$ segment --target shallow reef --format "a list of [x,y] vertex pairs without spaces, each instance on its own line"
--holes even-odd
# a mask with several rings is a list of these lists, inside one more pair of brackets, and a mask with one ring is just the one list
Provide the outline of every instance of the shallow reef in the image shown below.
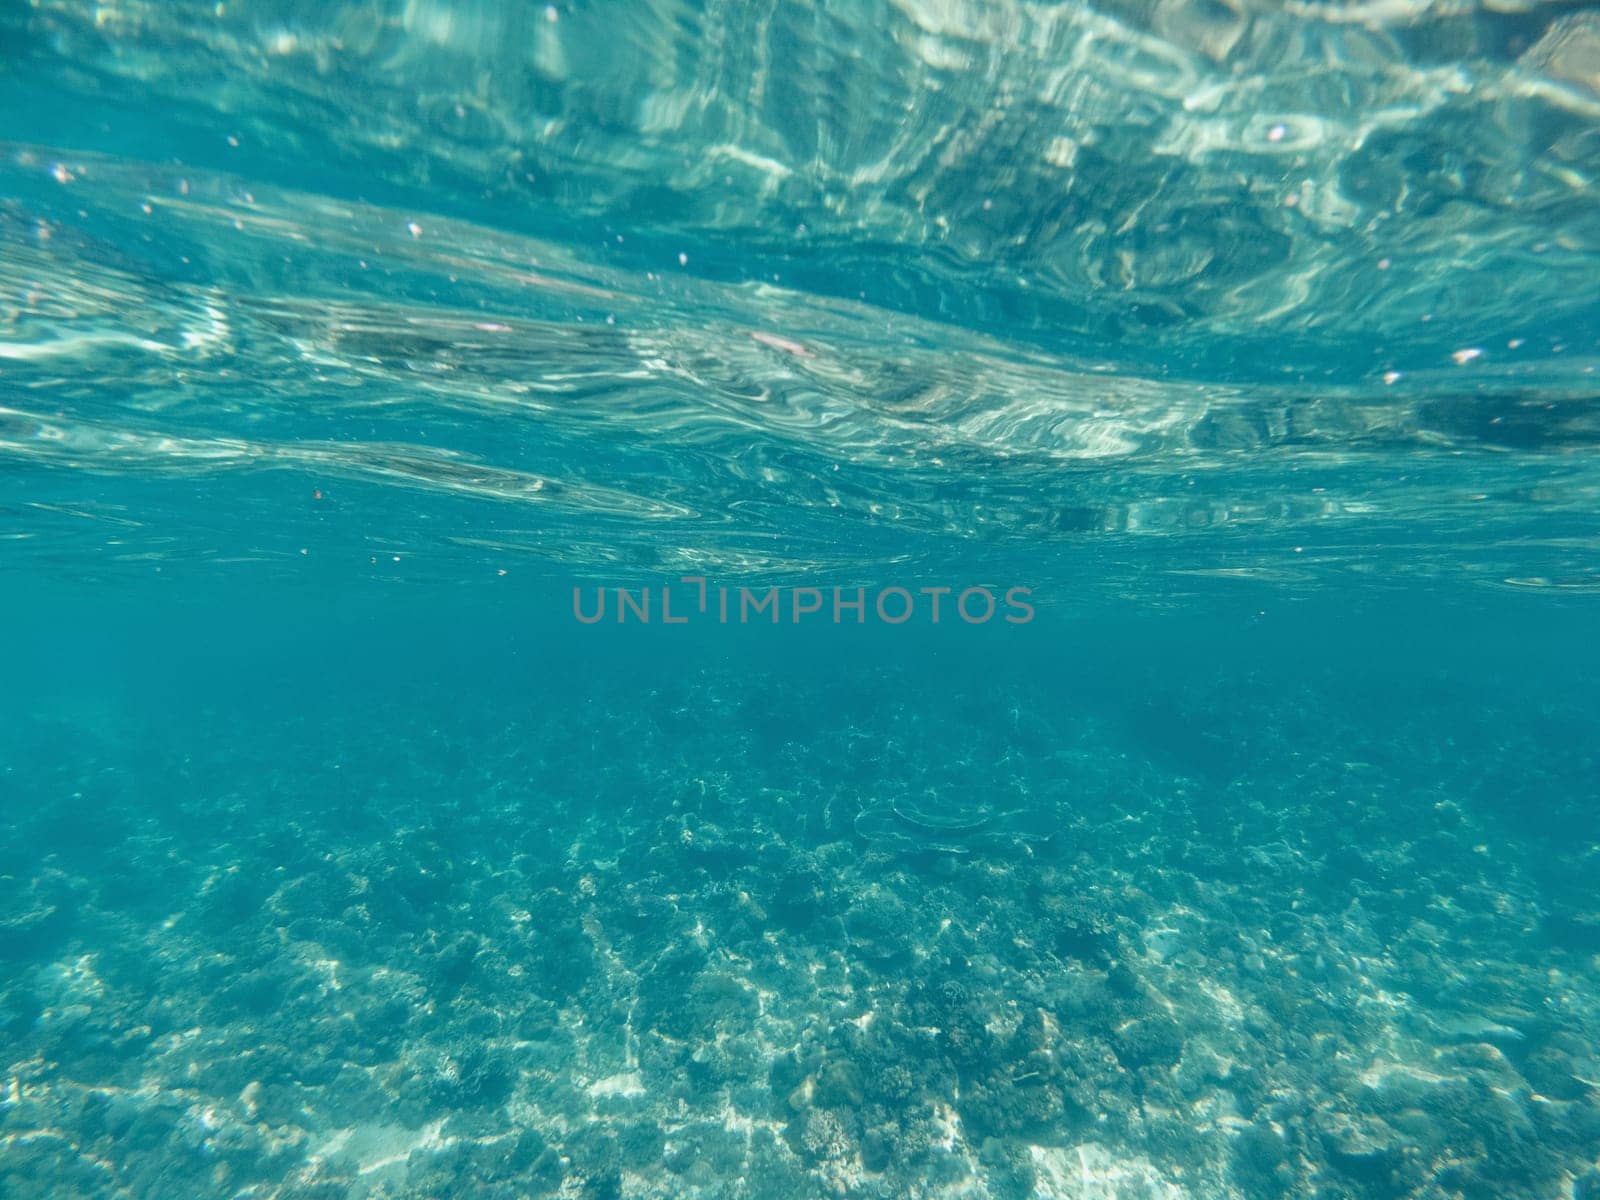
[[445,710],[404,697],[241,724],[239,712],[190,713],[182,740],[161,734],[158,715],[45,709],[0,733],[9,803],[0,812],[0,1190],[16,1200],[152,1196],[317,1198],[990,1197],[994,1200],[1221,1200],[1552,1200],[1579,1192],[1600,1151],[1600,919],[1585,743],[1551,734],[1586,717],[1553,704],[1487,713],[1466,697],[1418,700],[1415,719],[1367,720],[1317,681],[1269,696],[1231,682],[1111,703],[1012,693],[970,700],[1004,720],[958,721],[891,677],[853,679],[844,692],[801,681],[756,703],[740,676],[708,669],[650,691],[592,678],[560,709],[464,701]]

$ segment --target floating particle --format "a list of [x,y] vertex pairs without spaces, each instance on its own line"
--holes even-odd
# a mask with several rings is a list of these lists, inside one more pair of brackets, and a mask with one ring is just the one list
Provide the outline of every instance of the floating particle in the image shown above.
[[557,9],[554,5],[547,5],[544,9],[544,16],[547,22],[554,23],[558,22],[560,15]]
[[1376,267],[1381,271],[1386,271],[1390,268],[1392,264],[1390,259],[1386,257],[1379,260]]
[[240,144],[238,137],[234,135],[229,135],[226,140],[228,145],[233,148],[237,148]]
[[58,163],[54,165],[51,173],[54,179],[61,184],[67,184],[72,182],[75,178],[65,165]]
[[422,231],[422,227],[414,221],[408,223],[406,227],[408,231],[413,238],[420,238]]
[[1520,348],[1526,340],[1522,338],[1512,338],[1507,343],[1507,347],[1514,350]]
[[1458,365],[1464,365],[1480,357],[1483,352],[1480,348],[1464,348],[1453,352],[1452,357]]
[[497,575],[500,577],[505,577],[508,573],[506,569],[502,568],[497,570]]
[[1281,141],[1287,133],[1287,126],[1281,123],[1272,125],[1267,134],[1268,141],[1275,143]]
[[680,266],[687,266],[688,257],[685,252],[680,252],[678,255],[678,261]]
[[1402,374],[1397,371],[1391,370],[1384,373],[1382,377],[1385,384],[1391,386],[1402,378]]
[[985,198],[982,203],[982,207],[983,211],[991,211],[993,207],[993,201],[989,198]]

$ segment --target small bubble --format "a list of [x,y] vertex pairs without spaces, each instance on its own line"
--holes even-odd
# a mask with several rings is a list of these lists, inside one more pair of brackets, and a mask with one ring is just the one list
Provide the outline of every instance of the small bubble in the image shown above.
[[1391,386],[1397,382],[1402,378],[1402,374],[1397,371],[1391,370],[1384,373],[1382,377],[1385,384]]
[[51,173],[54,179],[59,183],[64,185],[73,182],[75,176],[62,164],[58,163],[54,165]]
[[688,257],[685,252],[680,252],[678,255],[678,261],[680,266],[687,266]]
[[559,22],[560,13],[554,5],[547,5],[544,9],[544,16],[547,22],[554,23]]
[[1464,365],[1480,357],[1483,352],[1481,348],[1464,348],[1453,352],[1452,357],[1458,365]]
[[1281,141],[1287,133],[1287,126],[1281,123],[1272,126],[1267,133],[1267,140],[1274,143]]
[[422,231],[422,227],[414,221],[408,223],[406,228],[413,238],[420,238]]
[[1376,267],[1381,271],[1385,271],[1389,270],[1392,264],[1390,259],[1386,257],[1379,260]]
[[1507,342],[1507,347],[1514,350],[1519,348],[1524,345],[1525,339],[1519,337],[1511,339]]

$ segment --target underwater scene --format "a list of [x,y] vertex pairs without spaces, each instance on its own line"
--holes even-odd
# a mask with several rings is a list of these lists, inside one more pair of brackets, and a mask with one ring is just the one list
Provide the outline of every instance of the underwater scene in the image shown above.
[[1597,1200],[1600,1161],[1600,5],[1549,0],[12,0],[0,4],[0,1198],[15,1200]]

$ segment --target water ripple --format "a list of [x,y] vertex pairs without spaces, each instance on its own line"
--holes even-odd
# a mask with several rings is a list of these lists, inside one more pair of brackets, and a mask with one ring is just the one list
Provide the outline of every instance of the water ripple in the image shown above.
[[[1067,584],[1088,569],[1146,597],[1192,581],[1463,575],[1498,586],[1592,579],[1600,482],[1594,302],[1599,24],[1568,6],[1298,5],[1275,12],[1213,5],[896,3],[885,10],[732,4],[530,8],[409,0],[375,22],[367,5],[43,2],[0,17],[22,142],[0,145],[0,530],[16,554],[92,536],[95,479],[138,483],[148,505],[115,535],[117,556],[181,556],[180,484],[205,478],[215,507],[206,545],[251,545],[263,558],[365,561],[396,545],[450,573],[529,563],[586,576],[688,570],[877,581],[889,564],[932,571],[949,556]],[[180,95],[150,143],[118,138],[119,97]]]

